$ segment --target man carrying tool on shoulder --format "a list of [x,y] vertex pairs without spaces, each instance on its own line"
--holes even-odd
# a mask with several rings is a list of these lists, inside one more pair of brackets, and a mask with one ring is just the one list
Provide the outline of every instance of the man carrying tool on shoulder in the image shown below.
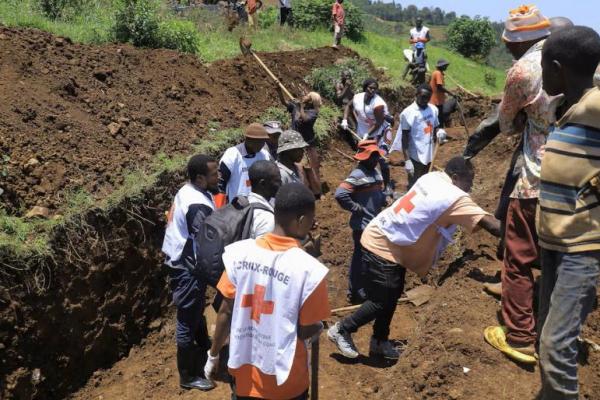
[[218,313],[215,334],[204,371],[208,378],[213,378],[218,362],[218,355],[228,336],[230,340],[229,370],[232,377],[233,399],[260,399],[307,400],[309,383],[306,339],[318,337],[323,328],[322,320],[328,318],[330,314],[327,292],[327,268],[299,247],[299,241],[307,235],[313,223],[315,212],[315,202],[313,194],[302,184],[293,183],[282,186],[275,199],[275,228],[273,232],[255,240],[251,239],[238,242],[226,247],[223,257],[225,269],[217,288],[225,298]]
[[348,358],[357,358],[359,354],[351,335],[361,327],[374,320],[373,333],[370,344],[369,355],[391,359],[399,359],[399,353],[389,340],[390,325],[399,299],[404,287],[406,268],[423,277],[434,266],[447,244],[451,243],[457,225],[461,225],[467,234],[480,227],[498,237],[500,229],[499,222],[473,202],[468,194],[473,183],[474,173],[472,165],[461,157],[455,157],[448,162],[444,171],[429,173],[420,178],[408,193],[396,201],[372,220],[364,231],[361,239],[366,275],[366,289],[367,299],[356,312],[335,324],[328,332],[328,338],[335,343],[342,354]]

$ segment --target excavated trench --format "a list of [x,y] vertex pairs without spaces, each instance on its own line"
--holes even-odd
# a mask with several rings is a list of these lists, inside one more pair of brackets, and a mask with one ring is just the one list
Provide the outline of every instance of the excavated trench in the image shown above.
[[[19,215],[34,205],[46,206],[55,218],[63,212],[65,197],[74,190],[86,190],[97,204],[124,185],[131,170],[152,171],[151,163],[162,153],[170,156],[188,153],[191,145],[210,138],[210,127],[231,128],[253,121],[270,107],[277,106],[275,89],[263,71],[250,60],[239,58],[202,66],[195,58],[168,51],[150,51],[119,45],[97,47],[80,45],[37,31],[0,28],[0,104],[11,104],[0,108],[0,149],[11,157],[2,199],[9,214]],[[177,389],[168,287],[160,249],[164,232],[164,213],[185,176],[179,171],[163,171],[152,184],[105,206],[93,206],[58,223],[51,233],[48,255],[27,259],[0,248],[0,275],[0,392],[3,398],[62,398],[73,393],[74,398],[116,397],[125,399],[190,397]],[[323,392],[327,399],[360,398],[530,398],[537,388],[537,378],[529,371],[520,370],[481,342],[481,327],[493,323],[497,302],[480,294],[480,282],[495,279],[494,241],[480,233],[459,242],[446,257],[441,268],[429,277],[429,283],[439,287],[433,300],[422,309],[400,306],[392,334],[408,343],[407,355],[395,365],[371,363],[367,358],[346,366],[328,343],[322,354]],[[348,224],[329,192],[319,204],[320,231],[324,240],[323,262],[330,268],[330,292],[333,306],[344,305],[345,272],[352,246]],[[311,70],[356,55],[348,50],[317,49],[283,54],[260,54],[274,71],[298,93],[305,87],[303,79]],[[493,209],[512,143],[502,137],[480,156],[474,198],[488,210]],[[329,187],[335,187],[353,165],[336,152],[324,152],[323,176]],[[587,399],[597,399],[600,392],[599,356],[591,352],[582,371],[583,391]],[[394,112],[412,101],[411,91],[382,91]],[[453,129],[451,143],[441,150],[441,161],[460,151],[466,138],[461,129]],[[489,99],[474,99],[464,104],[468,118],[482,117],[490,103]],[[600,328],[596,311],[586,329],[585,334],[598,342]],[[220,385],[216,392],[198,398],[226,398],[226,385]],[[362,332],[356,342],[364,348],[368,342],[368,332]],[[403,185],[403,169],[393,168],[393,177]],[[447,335],[451,328],[463,329],[463,335]],[[21,265],[31,265],[30,271],[15,271]],[[332,147],[344,150],[344,144],[334,141]],[[462,372],[465,365],[473,371],[470,376]],[[493,382],[493,375],[508,384]],[[419,284],[411,278],[409,285]]]

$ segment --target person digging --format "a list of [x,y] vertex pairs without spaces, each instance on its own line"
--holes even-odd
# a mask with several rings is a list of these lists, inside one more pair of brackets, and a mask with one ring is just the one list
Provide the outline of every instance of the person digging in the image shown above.
[[481,227],[497,237],[500,233],[500,222],[476,205],[468,194],[473,183],[474,173],[472,165],[461,157],[455,157],[448,162],[444,171],[432,172],[421,177],[407,194],[397,200],[373,219],[362,233],[363,260],[366,273],[365,284],[367,299],[356,312],[336,323],[328,330],[328,337],[346,358],[357,358],[359,354],[351,335],[369,322],[374,321],[369,351],[370,355],[393,359],[399,358],[399,352],[389,340],[390,326],[397,304],[404,287],[406,269],[423,278],[434,265],[448,243],[449,245],[458,224],[468,234]]
[[364,230],[372,219],[379,213],[386,203],[386,197],[383,191],[383,179],[376,167],[379,163],[379,159],[383,156],[383,151],[379,149],[376,142],[372,140],[359,142],[359,150],[354,157],[358,162],[357,166],[344,181],[340,184],[335,193],[335,198],[343,209],[352,212],[349,223],[352,233],[354,248],[348,274],[348,301],[352,304],[361,304],[366,298],[363,279],[364,275],[362,246],[360,240]]

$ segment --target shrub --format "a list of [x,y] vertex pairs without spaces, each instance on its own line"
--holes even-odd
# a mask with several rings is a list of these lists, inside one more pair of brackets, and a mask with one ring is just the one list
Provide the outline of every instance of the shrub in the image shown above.
[[89,3],[94,0],[37,0],[37,4],[42,13],[50,19],[68,19],[83,12],[88,8],[94,5]]
[[[308,30],[313,30],[319,28],[332,28],[331,17],[332,0],[295,0],[293,7],[294,26]],[[345,35],[352,40],[359,40],[363,38],[364,25],[363,20],[364,12],[351,3],[344,2],[344,6],[346,14],[345,23]]]
[[161,22],[159,25],[159,42],[161,47],[178,50],[184,52],[191,53],[195,53],[197,50],[200,37],[195,25],[190,21],[171,19]]
[[484,76],[484,80],[487,85],[491,87],[496,87],[496,75],[488,71],[489,72],[485,72]]
[[361,85],[364,80],[370,76],[369,69],[365,63],[355,59],[345,59],[340,62],[330,66],[314,69],[306,79],[308,83],[312,86],[314,90],[320,93],[323,97],[335,102],[336,101],[335,84],[340,78],[341,71],[347,70],[351,72],[355,93],[362,91]]
[[473,19],[466,17],[462,17],[455,20],[449,25],[447,33],[448,42],[451,48],[455,50],[464,56],[475,58],[486,58],[495,44],[495,32],[489,20],[477,17]]
[[115,36],[118,41],[125,42],[132,42],[134,46],[143,47],[150,47],[155,48],[160,46],[158,7],[158,3],[154,0],[126,0],[122,8],[119,9],[116,15],[115,32]]
[[275,7],[269,6],[260,10],[259,23],[261,28],[268,28],[279,23],[279,8]]

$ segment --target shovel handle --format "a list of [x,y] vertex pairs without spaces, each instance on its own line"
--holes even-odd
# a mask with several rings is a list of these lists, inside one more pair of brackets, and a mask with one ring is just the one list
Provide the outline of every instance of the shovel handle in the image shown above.
[[434,142],[434,151],[433,155],[428,172],[432,172],[432,169],[433,171],[435,161],[440,145],[437,141],[435,144]]
[[250,50],[252,55],[254,56],[257,61],[261,66],[267,73],[279,86],[283,91],[290,99],[294,99],[295,98],[291,94],[279,80],[264,63],[260,58],[254,51]]
[[311,342],[311,387],[310,400],[318,400],[319,395],[318,394],[319,384],[318,380],[319,368],[319,339]]

